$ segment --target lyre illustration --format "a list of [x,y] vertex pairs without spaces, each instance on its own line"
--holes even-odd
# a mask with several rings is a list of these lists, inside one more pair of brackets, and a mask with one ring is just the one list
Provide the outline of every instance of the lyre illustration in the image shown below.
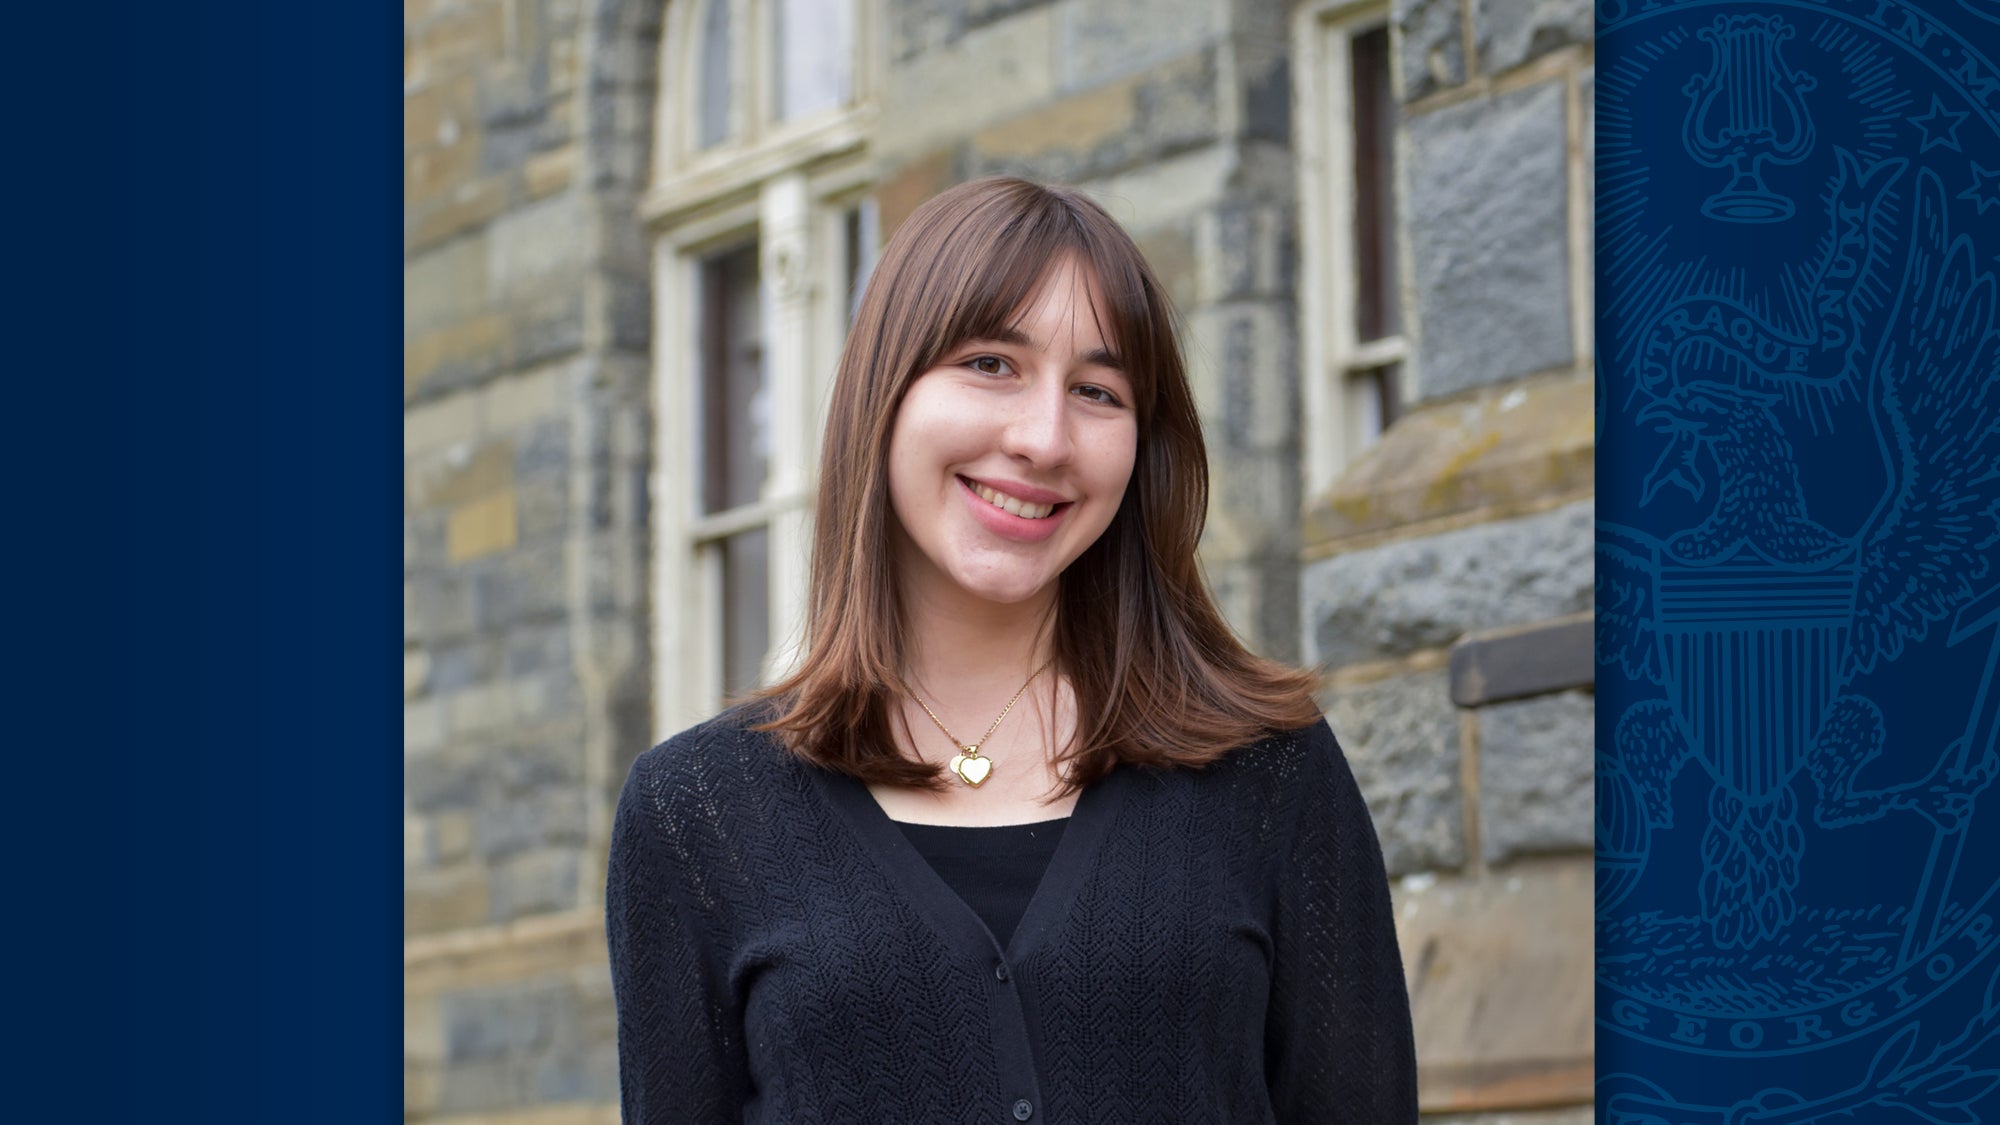
[[1691,78],[1682,92],[1691,100],[1683,125],[1683,141],[1689,154],[1705,166],[1731,169],[1730,183],[1703,203],[1702,212],[1710,218],[1742,224],[1784,221],[1794,213],[1793,201],[1770,190],[1763,181],[1760,167],[1767,161],[1790,165],[1804,158],[1814,146],[1815,130],[1802,96],[1817,86],[1814,77],[1791,69],[1780,56],[1781,45],[1794,36],[1793,27],[1777,16],[1736,15],[1720,17],[1696,34],[1713,49],[1711,70]]

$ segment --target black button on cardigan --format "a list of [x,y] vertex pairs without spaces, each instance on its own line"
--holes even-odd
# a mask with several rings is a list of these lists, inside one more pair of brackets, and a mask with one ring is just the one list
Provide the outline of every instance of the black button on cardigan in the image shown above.
[[627,1125],[669,1122],[975,1122],[1022,1110],[1047,1123],[1186,1122],[1415,1122],[1415,1074],[1409,1015],[1381,860],[1365,806],[1325,722],[1237,749],[1203,771],[1120,769],[1084,791],[1018,926],[1002,948],[976,913],[929,866],[858,781],[800,762],[736,710],[642,754],[627,780],[614,827],[607,890],[607,925],[618,1014],[621,1093]]

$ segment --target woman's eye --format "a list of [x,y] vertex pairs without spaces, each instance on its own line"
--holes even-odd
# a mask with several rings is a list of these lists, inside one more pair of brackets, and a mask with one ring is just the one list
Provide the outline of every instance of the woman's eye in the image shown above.
[[1000,375],[1008,373],[1009,369],[1005,360],[997,356],[989,355],[980,355],[967,360],[967,366],[982,373],[992,375]]
[[1074,392],[1092,401],[1114,406],[1122,405],[1122,400],[1113,392],[1105,388],[1094,385],[1083,385],[1076,388]]

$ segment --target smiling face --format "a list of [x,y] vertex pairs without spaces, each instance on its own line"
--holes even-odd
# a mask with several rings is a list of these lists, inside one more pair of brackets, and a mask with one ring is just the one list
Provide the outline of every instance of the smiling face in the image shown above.
[[1055,262],[1000,338],[962,341],[911,382],[896,413],[887,454],[896,572],[906,603],[943,607],[974,601],[995,604],[1043,603],[1054,596],[1057,577],[1102,534],[1118,511],[1131,476],[1138,442],[1132,385],[1098,321],[1106,305],[1090,266],[1073,257]]

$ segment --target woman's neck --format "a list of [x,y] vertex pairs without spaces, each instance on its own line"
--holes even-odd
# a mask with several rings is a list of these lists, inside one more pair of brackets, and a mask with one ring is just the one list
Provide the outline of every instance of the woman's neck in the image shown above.
[[906,591],[904,673],[911,686],[926,695],[933,707],[982,709],[999,692],[995,709],[1023,685],[1024,680],[1047,662],[1052,652],[1055,591],[1052,585],[1045,594],[1022,604],[1002,605],[969,599],[940,598],[919,590]]

